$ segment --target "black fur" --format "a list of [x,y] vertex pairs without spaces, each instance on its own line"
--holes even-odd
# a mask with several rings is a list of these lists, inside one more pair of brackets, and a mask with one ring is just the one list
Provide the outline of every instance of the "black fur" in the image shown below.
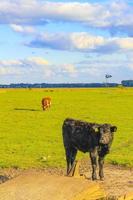
[[113,140],[113,132],[117,131],[117,126],[112,126],[109,124],[101,124],[91,123],[73,119],[68,118],[64,121],[62,129],[63,129],[63,140],[66,154],[67,168],[67,175],[69,175],[75,160],[78,149],[79,150],[85,153],[88,152],[90,153],[90,157],[92,165],[92,178],[93,180],[97,179],[96,171],[97,163],[97,158],[98,156],[99,170],[99,175],[101,180],[103,180],[104,176],[103,171],[104,158],[107,153],[109,153],[109,150]]

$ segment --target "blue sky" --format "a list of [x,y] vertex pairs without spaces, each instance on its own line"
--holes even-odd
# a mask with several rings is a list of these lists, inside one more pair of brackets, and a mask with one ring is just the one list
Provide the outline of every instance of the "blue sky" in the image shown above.
[[124,79],[133,79],[133,1],[129,0],[81,0],[69,1],[65,0],[59,1],[47,0],[3,0],[0,5],[0,84],[26,82],[26,83],[45,82],[49,83],[88,82],[105,82],[105,74],[112,74],[111,82],[120,82]]

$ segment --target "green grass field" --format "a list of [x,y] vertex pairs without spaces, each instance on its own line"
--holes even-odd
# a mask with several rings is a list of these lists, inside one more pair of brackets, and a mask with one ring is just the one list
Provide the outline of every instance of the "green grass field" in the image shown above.
[[[65,157],[62,139],[62,123],[66,117],[70,117],[87,121],[101,123],[111,123],[117,126],[118,130],[115,134],[114,140],[110,154],[106,158],[106,162],[128,166],[133,166],[133,89],[119,88],[106,88],[104,89],[31,89],[33,90],[25,89],[1,89],[0,92],[0,167],[20,167],[18,168],[43,167],[50,166],[65,167]],[[41,99],[45,96],[51,96],[52,100],[52,107],[44,113],[41,108]],[[79,152],[78,157],[89,156]]]

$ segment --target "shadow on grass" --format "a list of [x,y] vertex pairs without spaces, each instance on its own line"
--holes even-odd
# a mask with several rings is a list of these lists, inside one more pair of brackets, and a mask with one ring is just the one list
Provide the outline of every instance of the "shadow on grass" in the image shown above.
[[40,111],[42,110],[35,109],[23,108],[14,108],[14,110],[23,111]]
[[0,184],[5,182],[9,180],[10,178],[8,176],[4,175],[0,175]]

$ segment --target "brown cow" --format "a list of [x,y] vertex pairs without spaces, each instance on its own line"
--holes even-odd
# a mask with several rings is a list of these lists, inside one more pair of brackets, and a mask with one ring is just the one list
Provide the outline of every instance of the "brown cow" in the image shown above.
[[45,110],[49,108],[50,108],[51,104],[51,98],[49,97],[44,97],[42,100],[42,106],[43,110]]

